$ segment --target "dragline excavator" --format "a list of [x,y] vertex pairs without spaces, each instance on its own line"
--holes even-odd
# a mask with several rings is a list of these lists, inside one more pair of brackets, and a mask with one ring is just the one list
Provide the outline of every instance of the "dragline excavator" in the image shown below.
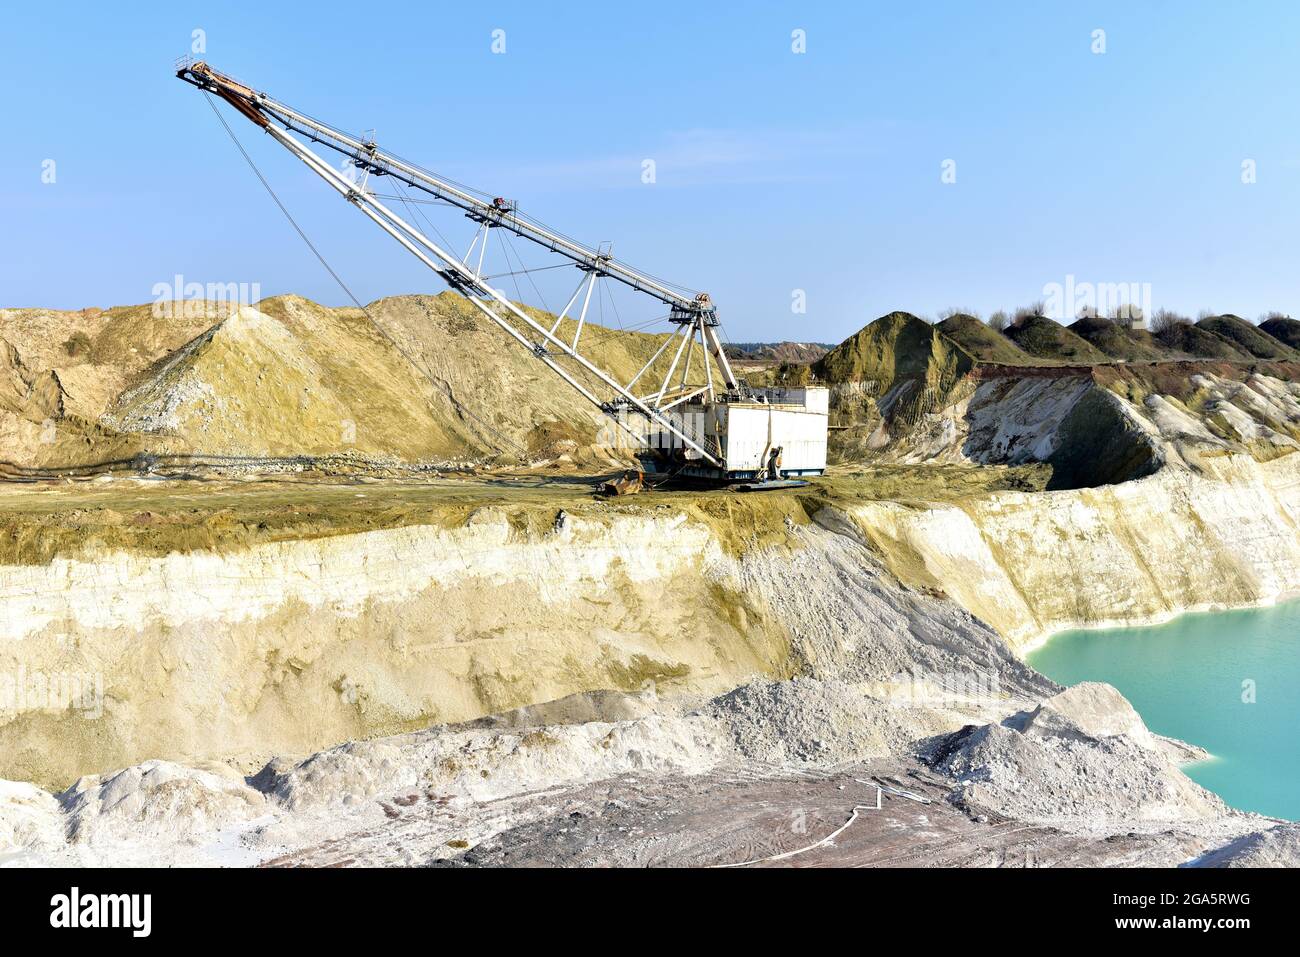
[[[795,477],[822,474],[826,465],[828,393],[825,388],[751,388],[736,379],[719,337],[717,309],[707,293],[691,293],[628,266],[603,248],[590,249],[520,213],[515,203],[498,197],[486,198],[381,149],[371,136],[355,137],[312,118],[199,61],[185,59],[177,64],[177,77],[224,102],[287,149],[348,202],[463,296],[485,317],[609,417],[632,441],[638,457],[653,471],[718,482],[750,482],[752,488],[804,483]],[[676,327],[635,375],[624,382],[592,358],[588,319],[593,290],[600,279],[609,279],[667,306],[667,322]],[[493,229],[522,238],[561,258],[584,274],[566,305],[549,327],[494,287],[483,271],[484,254]],[[429,208],[456,209],[478,226],[469,250],[460,257],[415,226],[410,205],[400,196],[409,218],[403,218],[367,186],[382,176],[431,197]],[[353,170],[337,170],[302,140],[342,154]],[[571,339],[560,331],[566,317],[575,328]]]

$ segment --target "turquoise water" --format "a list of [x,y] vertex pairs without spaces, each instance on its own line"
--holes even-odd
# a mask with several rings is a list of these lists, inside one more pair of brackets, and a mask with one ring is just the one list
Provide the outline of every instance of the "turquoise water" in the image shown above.
[[[1216,757],[1185,768],[1188,775],[1235,807],[1300,821],[1300,600],[1270,608],[1185,615],[1162,626],[1060,632],[1027,658],[1032,666],[1064,685],[1092,679],[1113,684],[1132,702],[1152,730],[1202,746]],[[1254,703],[1246,701],[1253,687]]]

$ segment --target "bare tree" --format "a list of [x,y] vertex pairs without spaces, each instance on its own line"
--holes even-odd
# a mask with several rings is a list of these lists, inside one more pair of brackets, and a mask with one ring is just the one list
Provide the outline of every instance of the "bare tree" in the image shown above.
[[1275,319],[1290,319],[1291,317],[1285,313],[1277,311],[1270,311],[1261,315],[1257,324],[1261,324],[1264,322]]
[[1003,310],[997,310],[990,315],[987,321],[988,326],[998,332],[1003,332],[1007,327],[1010,321],[1009,315]]
[[957,315],[964,315],[969,316],[978,320],[980,317],[978,312],[960,307],[950,307],[939,312],[939,317],[940,321],[946,320]]
[[1197,322],[1212,318],[1216,318],[1221,314],[1214,310],[1208,309],[1202,309],[1197,315]]
[[1153,314],[1150,325],[1150,332],[1157,334],[1161,333],[1179,324],[1191,324],[1192,320],[1188,317],[1166,309],[1160,309]]
[[1030,318],[1043,315],[1045,310],[1045,304],[1043,300],[1039,300],[1028,305],[1017,308],[1014,313],[1012,318],[1011,325],[1018,325]]

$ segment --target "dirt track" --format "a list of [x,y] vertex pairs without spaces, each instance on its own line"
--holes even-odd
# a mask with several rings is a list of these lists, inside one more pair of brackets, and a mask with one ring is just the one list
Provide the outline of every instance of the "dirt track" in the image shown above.
[[687,777],[625,777],[575,789],[516,797],[475,807],[475,818],[509,817],[530,819],[465,852],[457,852],[455,841],[420,846],[426,836],[444,836],[459,814],[431,795],[411,795],[409,804],[389,803],[387,825],[336,844],[326,844],[268,862],[268,866],[349,866],[405,862],[441,866],[938,867],[1173,866],[1195,855],[1197,843],[1174,834],[1090,838],[1022,824],[948,802],[948,785],[918,762],[893,761],[849,766],[835,771],[752,771],[744,769]]

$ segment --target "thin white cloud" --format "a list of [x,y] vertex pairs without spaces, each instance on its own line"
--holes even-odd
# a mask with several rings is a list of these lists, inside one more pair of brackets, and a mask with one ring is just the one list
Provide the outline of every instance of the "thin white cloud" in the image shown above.
[[667,132],[658,142],[639,152],[630,151],[612,155],[538,162],[518,161],[496,171],[481,168],[477,174],[510,181],[534,189],[612,189],[641,187],[644,161],[654,160],[656,185],[670,189],[705,185],[803,182],[834,177],[833,161],[879,152],[874,141],[859,130],[820,131],[799,129],[750,131],[723,129],[693,129]]

